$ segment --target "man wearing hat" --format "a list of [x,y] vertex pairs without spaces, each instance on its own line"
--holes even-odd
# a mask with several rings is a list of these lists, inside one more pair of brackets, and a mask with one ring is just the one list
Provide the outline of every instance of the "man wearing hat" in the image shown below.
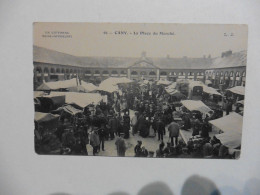
[[129,112],[125,112],[125,115],[123,117],[123,127],[124,135],[124,139],[128,139],[129,137],[130,123],[130,121]]
[[100,141],[98,133],[98,129],[97,127],[93,127],[92,131],[90,135],[90,144],[93,148],[93,156],[94,156],[98,153],[98,149],[100,144]]
[[171,122],[169,126],[168,125],[169,136],[171,139],[171,143],[172,147],[174,144],[175,148],[178,144],[178,140],[180,129],[178,123],[174,122]]
[[137,143],[137,144],[134,149],[135,153],[135,157],[140,157],[142,153],[141,144],[142,146],[142,141],[138,140]]
[[117,137],[115,143],[117,150],[117,154],[118,156],[123,157],[125,156],[126,146],[124,139],[121,137]]
[[165,126],[164,121],[163,123],[161,116],[156,123],[156,129],[158,133],[158,141],[161,141],[159,140],[163,141],[163,135],[165,135]]
[[138,112],[135,112],[135,114],[131,120],[132,131],[132,135],[136,134],[137,132],[137,126],[138,116]]
[[106,133],[106,129],[104,124],[101,124],[101,126],[98,130],[98,133],[100,141],[99,149],[100,151],[100,145],[102,147],[102,151],[105,151],[104,146],[105,139]]

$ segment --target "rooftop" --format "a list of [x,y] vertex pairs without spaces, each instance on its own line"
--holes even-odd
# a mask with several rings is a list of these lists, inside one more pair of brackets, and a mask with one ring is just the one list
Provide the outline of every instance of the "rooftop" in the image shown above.
[[85,57],[75,56],[68,54],[36,46],[33,46],[33,61],[36,62],[74,66],[94,68],[98,67],[103,68],[126,68],[132,66],[137,67],[140,63],[140,66],[145,66],[144,64],[149,64],[162,69],[172,69],[174,66],[174,69],[201,69],[222,68],[244,66],[246,66],[247,56],[247,50],[244,51],[233,53],[229,51],[228,55],[222,55],[222,57],[212,58],[208,57],[196,58],[190,58],[186,57],[180,58],[172,58],[168,56],[164,58],[152,58],[144,56],[139,58],[131,57]]

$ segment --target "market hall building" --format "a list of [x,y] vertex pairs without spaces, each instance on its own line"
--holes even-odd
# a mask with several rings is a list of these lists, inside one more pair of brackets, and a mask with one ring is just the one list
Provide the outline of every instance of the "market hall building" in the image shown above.
[[128,57],[85,57],[75,56],[36,46],[33,46],[33,53],[34,75],[34,89],[44,81],[48,82],[50,81],[65,80],[73,78],[78,76],[85,81],[98,84],[103,80],[109,77],[128,77],[129,79],[138,80],[144,79],[151,80],[165,80],[176,81],[177,79],[181,79],[202,80],[200,81],[211,80],[214,88],[227,88],[237,86],[245,86],[247,55],[247,50],[233,53],[230,51],[222,52],[220,57],[212,58],[210,55],[199,58],[190,58],[185,56],[181,58],[173,58],[168,55],[164,58],[153,58],[147,57],[145,52],[142,53],[140,58]]

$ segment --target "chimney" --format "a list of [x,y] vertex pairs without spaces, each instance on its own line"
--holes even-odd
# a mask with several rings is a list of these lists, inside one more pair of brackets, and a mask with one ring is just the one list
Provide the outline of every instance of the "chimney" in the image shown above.
[[211,59],[211,55],[209,53],[208,58]]
[[206,57],[206,55],[203,55],[204,60]]
[[167,57],[168,60],[170,57],[170,55],[168,53],[166,57]]

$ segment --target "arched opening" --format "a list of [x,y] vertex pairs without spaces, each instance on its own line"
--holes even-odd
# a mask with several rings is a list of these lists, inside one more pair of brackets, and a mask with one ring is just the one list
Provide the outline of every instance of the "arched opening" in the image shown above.
[[37,67],[35,71],[35,78],[36,82],[42,82],[42,69],[39,67]]
[[226,89],[229,85],[230,80],[229,76],[229,72],[227,70],[224,74],[224,85]]
[[220,75],[220,84],[222,84],[223,86],[224,82],[224,74],[221,70]]
[[194,73],[192,72],[188,72],[188,79],[193,80],[194,80]]
[[204,78],[204,73],[202,72],[198,72],[196,76],[197,80],[202,81]]
[[242,86],[245,86],[246,80],[246,74],[245,70],[242,74]]
[[183,72],[179,72],[178,75],[178,79],[185,79],[185,73]]
[[153,71],[152,71],[148,74],[151,76],[155,76],[157,74]]
[[137,75],[139,74],[135,71],[133,71],[132,70],[131,75]]
[[100,71],[96,70],[95,71],[94,76],[100,76]]
[[102,75],[105,76],[109,76],[109,72],[106,70],[102,72]]
[[120,73],[121,76],[126,76],[126,74],[127,74],[125,70],[122,70]]
[[53,68],[52,67],[50,73],[53,74],[55,74],[55,69]]
[[235,86],[241,86],[242,82],[241,80],[242,76],[241,78],[241,73],[237,71],[235,77],[236,75],[235,82]]
[[161,76],[167,76],[167,73],[163,71],[163,72],[160,73]]
[[233,87],[234,77],[235,79],[234,74],[232,70],[229,75],[230,78],[229,87]]
[[174,81],[175,82],[177,78],[177,76],[176,72],[170,72],[169,75],[169,79],[170,81]]
[[46,82],[49,81],[49,69],[48,68],[44,68],[44,79]]
[[114,69],[111,73],[112,78],[113,77],[117,77],[118,76],[118,72],[115,70]]
[[56,70],[56,73],[60,73],[60,69],[58,67]]

